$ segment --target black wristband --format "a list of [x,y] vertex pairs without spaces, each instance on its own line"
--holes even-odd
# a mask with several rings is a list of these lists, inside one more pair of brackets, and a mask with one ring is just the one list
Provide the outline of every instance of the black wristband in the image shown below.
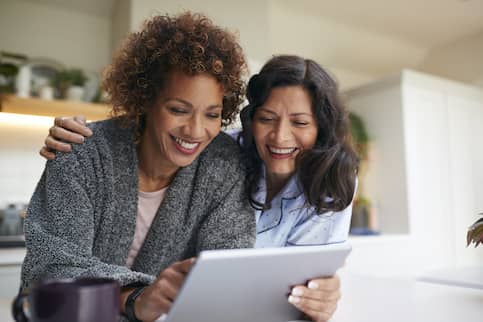
[[126,300],[125,306],[125,310],[124,314],[129,321],[132,322],[143,322],[137,318],[135,314],[134,305],[136,299],[144,290],[147,286],[142,286],[144,287],[139,287],[133,290],[129,295]]

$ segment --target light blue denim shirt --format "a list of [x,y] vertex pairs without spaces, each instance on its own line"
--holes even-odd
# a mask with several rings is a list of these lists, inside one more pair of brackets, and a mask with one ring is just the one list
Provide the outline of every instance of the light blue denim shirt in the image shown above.
[[[352,203],[342,211],[336,212],[317,213],[315,208],[306,204],[305,196],[297,175],[294,175],[280,192],[271,200],[271,208],[267,210],[256,210],[257,235],[255,248],[312,245],[319,245],[343,242],[347,239],[348,235],[352,211]],[[265,168],[259,183],[259,191],[253,196],[255,200],[264,203],[266,196],[266,189]]]

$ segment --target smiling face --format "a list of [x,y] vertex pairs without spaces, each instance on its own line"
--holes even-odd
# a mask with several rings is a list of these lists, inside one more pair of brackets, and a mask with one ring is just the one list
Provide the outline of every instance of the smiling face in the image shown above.
[[143,137],[143,146],[147,146],[150,151],[149,155],[154,158],[158,164],[167,170],[175,170],[180,167],[185,167],[192,163],[214,138],[219,134],[221,127],[221,118],[223,99],[223,89],[217,80],[209,74],[202,74],[191,76],[179,71],[173,71],[168,74],[165,84],[154,105],[146,112],[146,127]]
[[311,99],[308,92],[302,86],[286,86],[272,89],[269,96],[263,105],[258,107],[253,118],[253,135],[258,153],[265,164],[268,175],[289,176],[295,172],[296,168],[296,157],[301,151],[310,149],[314,146],[317,136],[317,122],[311,107]]

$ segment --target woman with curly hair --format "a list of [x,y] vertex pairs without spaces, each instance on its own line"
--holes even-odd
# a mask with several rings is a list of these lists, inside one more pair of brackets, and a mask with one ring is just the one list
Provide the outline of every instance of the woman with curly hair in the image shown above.
[[[350,222],[351,204],[355,189],[357,158],[349,143],[347,114],[339,99],[337,84],[316,62],[295,56],[276,56],[265,64],[260,73],[250,79],[247,92],[249,105],[242,110],[243,132],[230,133],[238,139],[244,153],[244,162],[248,172],[245,195],[255,210],[257,223],[257,247],[273,247],[295,245],[316,245],[341,242],[347,238]],[[289,301],[313,320],[326,321],[333,315],[339,295],[338,278],[313,279],[307,286],[300,285],[293,288]],[[55,155],[50,149],[70,152],[71,146],[58,140],[62,139],[68,142],[81,143],[84,138],[71,131],[88,136],[92,135],[80,117],[70,118],[57,118],[41,154],[47,158],[54,159]]]
[[220,132],[222,124],[231,122],[242,100],[243,88],[242,76],[246,69],[243,52],[233,35],[217,26],[204,16],[187,13],[177,17],[157,16],[147,22],[142,30],[130,36],[106,73],[104,85],[112,101],[114,118],[88,125],[95,135],[83,144],[75,146],[71,153],[58,155],[56,160],[48,162],[30,202],[25,223],[27,253],[22,266],[22,290],[27,289],[40,279],[67,278],[83,276],[107,277],[117,279],[122,286],[121,311],[132,321],[152,321],[167,312],[197,253],[205,249],[252,247],[255,239],[255,222],[252,211],[244,196],[244,169],[241,163],[239,147],[228,135]]

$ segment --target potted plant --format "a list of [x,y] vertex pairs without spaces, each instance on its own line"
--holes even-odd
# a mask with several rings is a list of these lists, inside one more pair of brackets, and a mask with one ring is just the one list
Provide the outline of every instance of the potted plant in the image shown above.
[[[27,56],[20,54],[0,51],[0,94],[5,93],[15,93],[15,84],[16,78],[19,72],[20,67],[27,61]],[[28,94],[28,89],[26,89],[26,94]]]
[[351,233],[353,234],[370,235],[377,234],[376,229],[374,208],[370,199],[365,196],[364,187],[364,175],[367,168],[368,154],[369,136],[364,123],[361,117],[351,111],[349,115],[351,134],[354,146],[360,158],[358,181],[358,191],[354,200],[352,217],[351,222]]
[[60,98],[65,98],[65,99],[81,101],[84,95],[84,86],[87,80],[87,78],[82,70],[77,68],[73,68],[71,69],[65,69],[57,73],[56,77],[54,79],[53,85],[58,91]]
[[[483,217],[482,217],[469,227],[467,233],[467,247],[472,243],[474,243],[474,247],[477,247],[479,244],[483,244]],[[480,213],[480,215],[483,215],[483,213]]]

